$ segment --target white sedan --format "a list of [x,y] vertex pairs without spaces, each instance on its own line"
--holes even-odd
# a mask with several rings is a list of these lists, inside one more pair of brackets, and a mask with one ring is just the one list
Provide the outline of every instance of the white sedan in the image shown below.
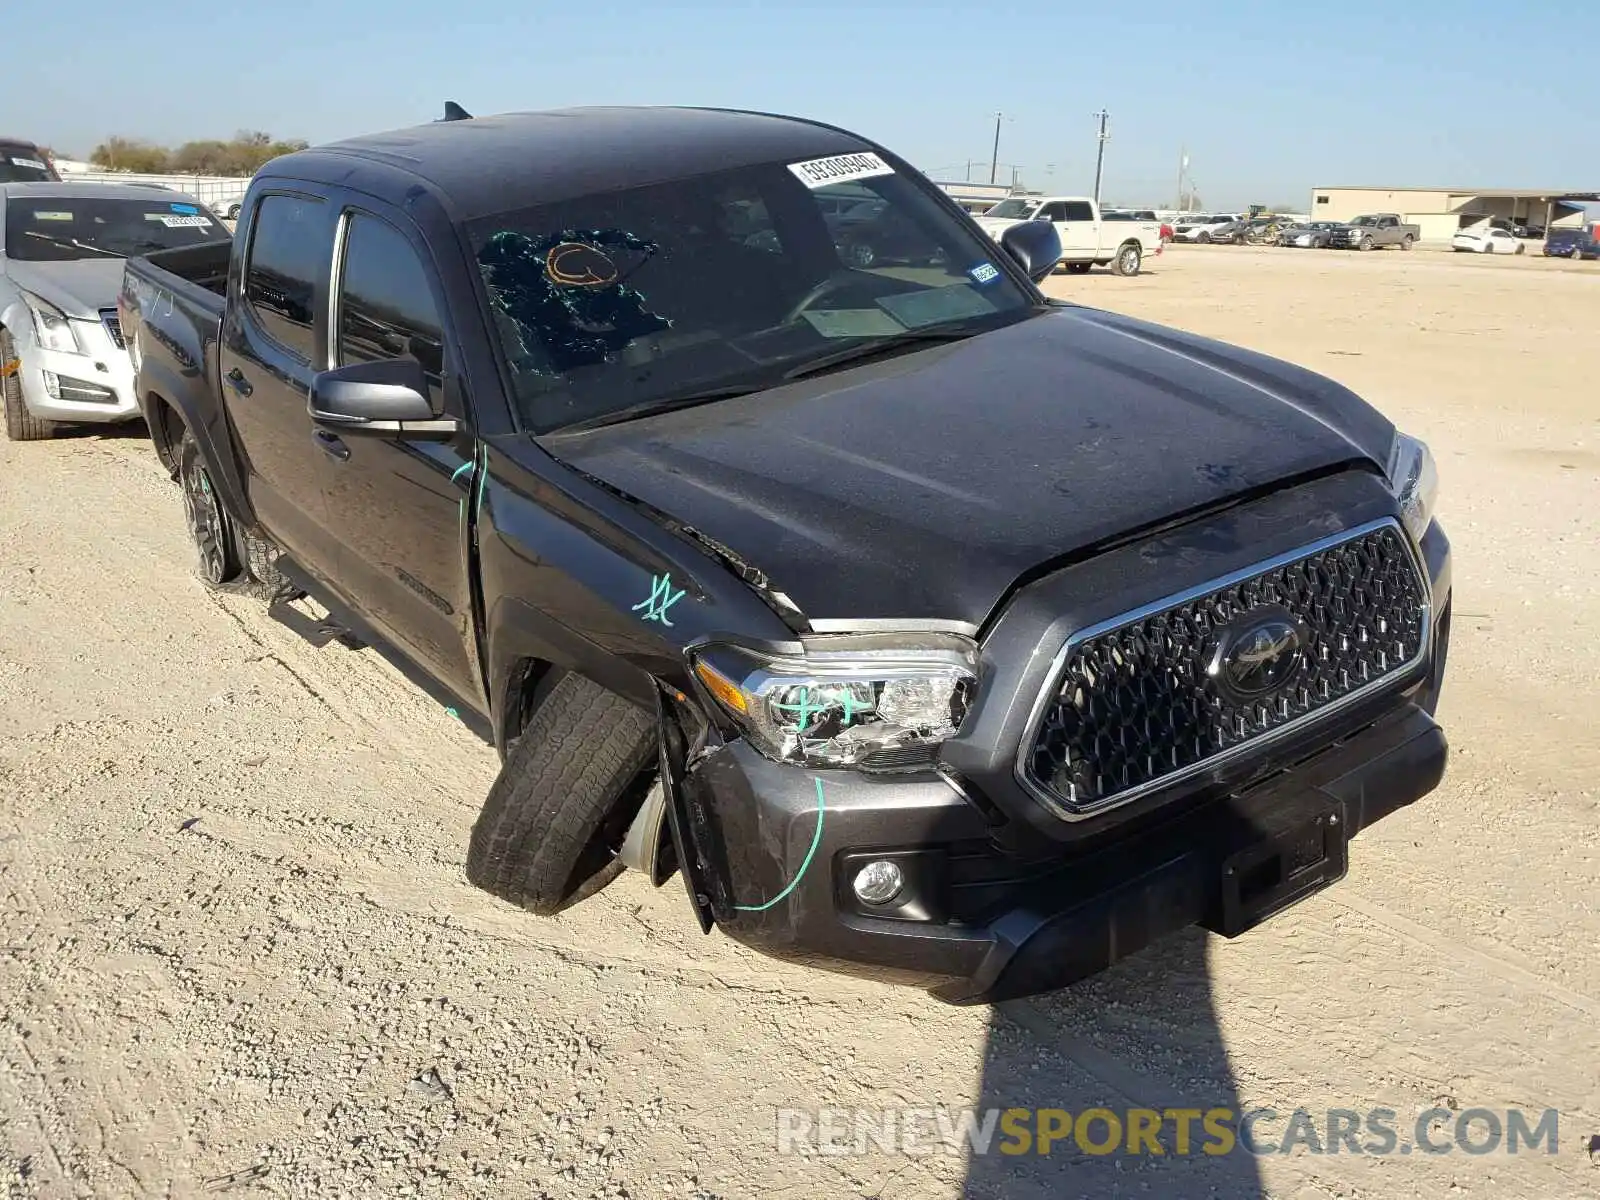
[[1462,230],[1452,237],[1452,246],[1455,251],[1463,252],[1509,254],[1524,254],[1526,244],[1507,230],[1496,228],[1476,230]]

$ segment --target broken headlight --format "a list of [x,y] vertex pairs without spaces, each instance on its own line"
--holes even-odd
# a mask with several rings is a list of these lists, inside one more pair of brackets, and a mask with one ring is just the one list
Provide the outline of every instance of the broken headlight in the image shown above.
[[1402,523],[1415,541],[1419,544],[1431,521],[1438,488],[1438,477],[1435,464],[1427,445],[1416,438],[1397,432],[1391,449],[1386,473],[1391,489],[1398,500]]
[[807,641],[804,654],[793,658],[762,655],[747,649],[718,645],[694,652],[693,672],[712,698],[762,754],[777,761],[821,767],[858,767],[868,770],[914,769],[930,765],[938,746],[958,732],[973,698],[977,680],[977,647],[967,638],[940,634],[908,638],[904,635],[822,638]]

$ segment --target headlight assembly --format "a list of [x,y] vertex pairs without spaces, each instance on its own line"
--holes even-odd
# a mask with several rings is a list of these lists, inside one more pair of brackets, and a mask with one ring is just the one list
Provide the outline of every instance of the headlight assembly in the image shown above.
[[1399,505],[1402,522],[1414,540],[1419,542],[1431,521],[1438,488],[1438,476],[1433,458],[1426,444],[1411,436],[1397,432],[1390,453],[1387,469],[1387,478]]
[[30,292],[23,291],[22,296],[31,313],[38,342],[41,347],[48,350],[79,354],[84,352],[70,321],[60,309]]
[[816,639],[808,643],[804,655],[794,658],[767,657],[743,648],[715,645],[693,653],[693,673],[757,751],[777,761],[823,767],[859,767],[866,770],[914,769],[928,766],[938,745],[957,733],[972,701],[977,682],[977,650],[970,640],[953,635],[929,635],[911,640],[897,634]]

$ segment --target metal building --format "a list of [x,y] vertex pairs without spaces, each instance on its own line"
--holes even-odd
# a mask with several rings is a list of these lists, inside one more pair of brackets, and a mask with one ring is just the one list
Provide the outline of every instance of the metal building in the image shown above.
[[1582,227],[1585,220],[1584,203],[1600,203],[1600,193],[1571,191],[1452,188],[1317,187],[1311,191],[1311,220],[1343,221],[1367,213],[1398,213],[1404,222],[1419,225],[1423,242],[1447,242],[1458,231],[1497,220],[1541,230],[1553,227]]

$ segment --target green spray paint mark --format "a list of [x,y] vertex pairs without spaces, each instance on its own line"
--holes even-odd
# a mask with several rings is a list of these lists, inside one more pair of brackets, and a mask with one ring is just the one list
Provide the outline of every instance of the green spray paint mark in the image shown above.
[[817,823],[812,843],[793,880],[774,898],[761,905],[733,905],[735,911],[756,912],[763,912],[777,905],[789,896],[807,872],[816,854],[822,839],[825,809],[823,782],[819,777],[814,777],[817,800]]
[[[833,702],[812,702],[809,688],[802,686],[799,690],[798,703],[792,704],[773,703],[772,707],[787,712],[798,714],[797,729],[803,731],[810,727],[813,719],[827,710]],[[849,725],[855,720],[859,707],[859,703],[847,686],[838,697],[838,702],[843,709],[843,725]]]
[[652,577],[652,589],[650,595],[643,601],[631,607],[631,611],[645,610],[643,619],[647,621],[657,621],[671,628],[673,624],[666,616],[666,612],[686,594],[682,589],[673,594],[670,574]]
[[451,475],[450,480],[453,483],[457,482],[462,475],[472,470],[475,464],[472,460],[468,460],[460,465]]

